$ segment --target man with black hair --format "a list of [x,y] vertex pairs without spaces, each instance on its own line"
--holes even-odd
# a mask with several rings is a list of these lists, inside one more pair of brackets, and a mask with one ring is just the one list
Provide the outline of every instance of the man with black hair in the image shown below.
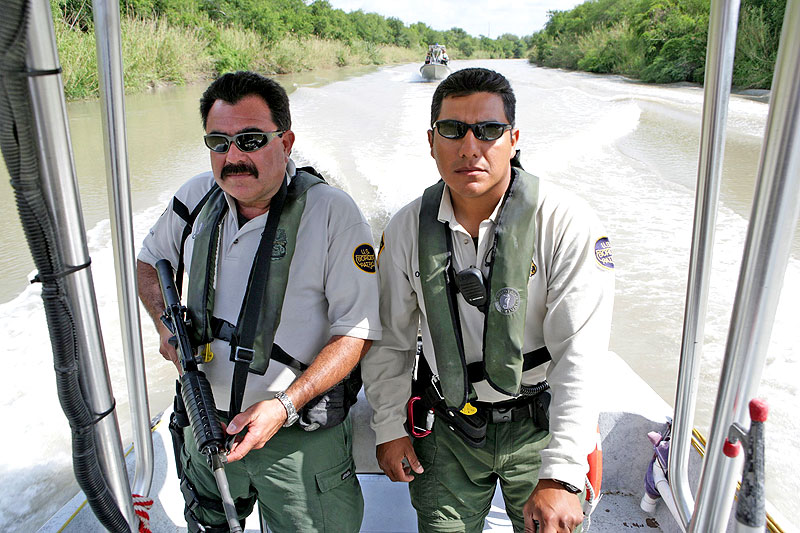
[[[454,72],[434,90],[428,140],[441,180],[395,214],[385,229],[378,254],[383,335],[363,360],[362,370],[368,399],[372,407],[379,465],[392,480],[408,482],[420,532],[481,531],[498,481],[515,531],[550,533],[578,531],[583,518],[581,494],[587,472],[587,456],[594,447],[598,412],[593,386],[594,365],[608,347],[613,295],[613,263],[608,238],[590,208],[576,197],[522,170],[516,150],[520,133],[515,124],[515,96],[507,79],[492,70],[472,68]],[[414,368],[420,330],[422,351]]]
[[[355,365],[380,333],[375,262],[369,225],[352,199],[342,191],[327,185],[312,168],[297,168],[289,156],[294,142],[287,93],[277,82],[251,72],[227,73],[212,83],[201,97],[200,108],[212,170],[189,179],[180,189],[144,241],[137,265],[140,296],[160,333],[162,356],[178,365],[175,349],[168,343],[171,334],[159,319],[164,307],[154,264],[166,257],[179,272],[179,285],[184,262],[189,281],[185,293],[193,348],[211,385],[218,411],[229,435],[238,435],[228,456],[227,475],[240,519],[249,515],[256,500],[272,532],[357,532],[363,516],[363,501],[352,458],[352,429],[347,413],[361,382]],[[187,500],[185,513],[190,531],[228,531],[213,474],[197,448],[190,428],[184,429],[181,449],[182,489]]]

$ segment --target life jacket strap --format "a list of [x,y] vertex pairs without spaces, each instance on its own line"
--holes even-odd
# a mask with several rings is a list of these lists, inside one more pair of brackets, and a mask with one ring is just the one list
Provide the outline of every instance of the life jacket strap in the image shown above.
[[173,197],[172,209],[180,218],[186,222],[180,239],[178,264],[176,268],[176,289],[179,296],[181,295],[184,270],[184,245],[193,228],[193,224],[198,215],[210,197],[216,190],[219,186],[216,184],[210,188],[190,213],[189,208],[176,197]]
[[[308,365],[296,359],[286,352],[278,345],[274,343],[270,355],[270,359],[285,365],[299,372],[304,372],[308,367]],[[212,316],[211,321],[212,332],[215,338],[228,342],[230,342],[236,326],[225,320]]]
[[[551,357],[546,347],[543,347],[533,351],[523,354],[523,364],[522,371],[525,372],[543,364],[551,360]],[[485,366],[484,361],[477,361],[467,365],[467,370],[470,383],[474,383],[482,381],[486,379]]]

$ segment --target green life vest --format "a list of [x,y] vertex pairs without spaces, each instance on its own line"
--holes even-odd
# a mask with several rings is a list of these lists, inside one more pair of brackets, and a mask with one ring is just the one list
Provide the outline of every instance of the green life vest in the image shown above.
[[[522,383],[524,330],[528,299],[527,292],[535,241],[535,218],[538,201],[539,179],[521,169],[512,167],[512,181],[503,200],[495,230],[490,267],[486,288],[489,299],[485,312],[483,342],[484,377],[493,388],[508,395],[517,396],[520,392]],[[447,241],[449,226],[438,221],[438,214],[445,183],[441,181],[424,191],[419,217],[419,268],[428,325],[432,339],[442,394],[447,404],[460,409],[475,396],[467,369],[454,294],[450,291],[449,277],[452,270]]]
[[[279,322],[299,225],[306,203],[306,193],[311,187],[325,182],[321,178],[299,168],[287,188],[280,213],[270,212],[267,227],[271,224],[270,218],[278,214],[277,227],[272,245],[267,278],[261,296],[249,294],[255,278],[261,277],[252,270],[243,302],[257,297],[257,321],[253,345],[244,347],[253,349],[253,359],[247,371],[263,375],[268,367],[274,338]],[[216,185],[216,191],[211,192],[195,221],[194,245],[187,293],[187,313],[190,320],[189,332],[194,346],[202,346],[213,340],[212,321],[215,293],[212,282],[215,277],[220,226],[228,211],[228,205],[222,190]],[[246,315],[244,303],[237,323],[255,319]],[[258,262],[258,252],[253,264]]]

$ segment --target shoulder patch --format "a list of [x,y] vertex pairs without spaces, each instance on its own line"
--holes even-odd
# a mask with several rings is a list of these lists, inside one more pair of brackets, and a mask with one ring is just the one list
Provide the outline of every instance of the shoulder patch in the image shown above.
[[369,243],[362,243],[355,248],[353,254],[353,259],[356,266],[363,271],[369,273],[376,273],[375,264],[375,254],[374,249]]
[[533,277],[536,273],[537,272],[537,268],[535,264],[532,259],[531,264],[530,277]]
[[602,237],[597,240],[594,247],[595,249],[595,258],[600,266],[607,269],[614,269],[614,266],[612,254],[611,245],[607,237]]
[[381,237],[377,258],[378,262],[380,261],[380,256],[384,248],[384,234],[382,234]]

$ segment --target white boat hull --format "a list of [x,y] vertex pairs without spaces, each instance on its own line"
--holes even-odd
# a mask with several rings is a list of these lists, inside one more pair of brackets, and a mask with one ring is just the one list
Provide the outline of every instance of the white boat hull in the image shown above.
[[423,65],[420,69],[420,73],[423,79],[430,80],[438,80],[443,79],[449,75],[451,71],[447,65],[430,63]]

